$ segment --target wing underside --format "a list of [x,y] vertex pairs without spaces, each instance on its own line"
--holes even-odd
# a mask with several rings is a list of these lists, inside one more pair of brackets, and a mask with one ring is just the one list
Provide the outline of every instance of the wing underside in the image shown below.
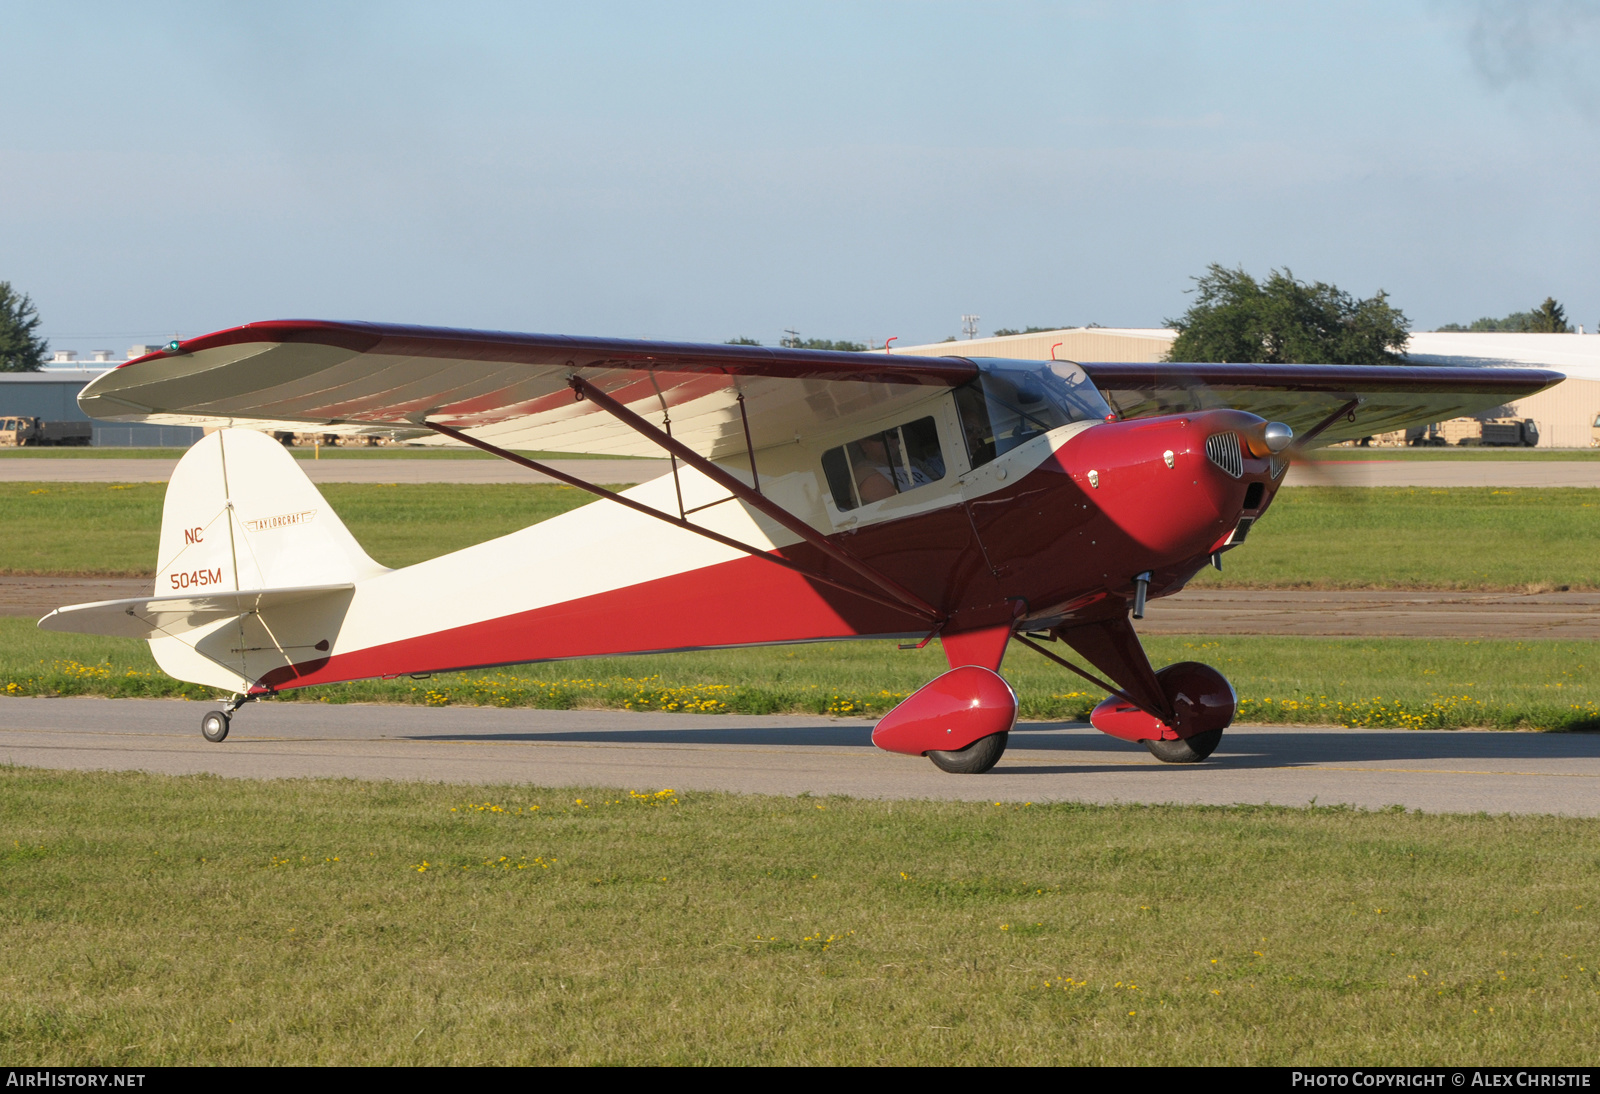
[[114,420],[389,434],[413,438],[431,436],[424,422],[447,425],[504,448],[659,457],[660,448],[577,395],[569,378],[579,376],[711,459],[745,452],[748,445],[761,449],[908,409],[977,375],[977,366],[959,359],[890,359],[875,355],[723,346],[694,346],[341,324],[283,322],[252,325],[192,340],[179,350],[133,361],[91,383],[79,398],[90,417]]
[[1299,436],[1323,425],[1313,445],[1317,447],[1491,410],[1560,382],[1561,374],[1531,369],[1392,366],[1171,364],[1085,363],[1084,367],[1113,408],[1123,417],[1140,417],[1214,407],[1232,407],[1290,425]]

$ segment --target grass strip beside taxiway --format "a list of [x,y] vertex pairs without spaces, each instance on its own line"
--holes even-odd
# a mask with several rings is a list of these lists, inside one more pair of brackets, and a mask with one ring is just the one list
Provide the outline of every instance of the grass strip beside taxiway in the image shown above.
[[[1156,637],[1144,639],[1154,664],[1201,660],[1222,670],[1239,692],[1239,722],[1432,729],[1468,727],[1556,730],[1600,729],[1600,641],[1233,637]],[[285,692],[276,701],[363,702],[710,713],[880,715],[948,667],[936,643],[920,651],[900,651],[893,642],[866,641],[589,659],[434,675],[426,679],[371,680]],[[0,618],[0,694],[212,698],[216,689],[175,681],[157,669],[144,642],[38,631],[27,618]],[[1022,647],[1011,649],[1002,670],[1018,693],[1024,719],[1083,720],[1104,694]]]
[[[1303,487],[1284,491],[1242,546],[1225,554],[1222,574],[1206,568],[1193,581],[1198,586],[1283,588],[1600,589],[1600,489],[1384,488]],[[153,575],[164,484],[0,483],[0,510],[6,514],[6,535],[0,538],[0,574]],[[387,566],[407,565],[507,533],[592,501],[590,495],[570,487],[546,484],[324,484],[321,492],[372,556]]]
[[264,781],[0,768],[0,1052],[11,1066],[214,1064],[1405,1064],[1556,1065],[1589,1058],[1600,1017],[1600,873],[1595,819],[1429,815],[1320,808],[1041,805],[762,797],[661,790],[486,788],[332,780]]

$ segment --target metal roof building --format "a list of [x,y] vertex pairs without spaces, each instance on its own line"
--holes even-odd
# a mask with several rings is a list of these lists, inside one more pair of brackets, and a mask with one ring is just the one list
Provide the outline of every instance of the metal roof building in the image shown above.
[[[1600,334],[1551,334],[1484,332],[1419,332],[1411,335],[1407,347],[1409,361],[1421,364],[1467,367],[1540,367],[1566,374],[1567,381],[1503,408],[1503,416],[1534,420],[1540,431],[1539,448],[1591,448],[1592,429],[1600,418]],[[1177,333],[1171,329],[1071,328],[1030,334],[951,341],[918,346],[896,347],[894,353],[934,356],[947,355],[1008,357],[1041,360],[1057,357],[1074,361],[1151,362],[1163,360]]]
[[[106,372],[107,367],[93,368],[49,368],[36,372],[0,372],[0,415],[33,416],[56,421],[91,421],[79,408],[76,401],[77,393],[91,381]],[[94,421],[92,445],[96,446],[187,447],[200,439],[204,432],[200,428],[129,424]]]

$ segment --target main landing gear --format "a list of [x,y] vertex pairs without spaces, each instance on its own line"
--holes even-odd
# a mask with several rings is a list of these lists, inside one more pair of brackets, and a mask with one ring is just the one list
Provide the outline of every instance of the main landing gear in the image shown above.
[[[1048,634],[1012,634],[1009,626],[942,637],[949,658],[958,665],[906,698],[879,722],[872,734],[873,743],[886,750],[927,757],[940,770],[957,774],[979,774],[992,769],[1003,755],[1018,714],[1018,700],[1007,683],[990,666],[998,666],[1007,642],[1013,638],[1113,694],[1092,711],[1091,724],[1109,735],[1144,746],[1160,762],[1179,764],[1198,764],[1213,754],[1235,713],[1238,697],[1229,683],[1216,669],[1198,662],[1180,662],[1154,672],[1125,614],[1053,628]],[[1061,642],[1115,682],[1110,684],[1046,648],[1034,639]],[[965,657],[983,660],[983,664],[958,664]]]
[[882,749],[912,755],[924,755],[941,770],[957,774],[980,774],[993,768],[1005,751],[1009,732],[1015,725],[1018,707],[1016,696],[1004,679],[988,668],[971,664],[955,667],[919,689],[888,713],[873,730],[872,741]]
[[201,724],[202,736],[211,743],[221,743],[228,735],[231,723],[231,717],[245,702],[249,701],[249,696],[237,693],[222,710],[209,711],[202,717]]
[[927,758],[943,772],[958,774],[981,774],[994,767],[1006,750],[1009,731],[986,736],[963,749],[955,751],[941,750],[931,750],[926,753]]
[[[1216,749],[1235,712],[1237,701],[1233,688],[1220,672],[1199,662],[1179,662],[1154,673],[1152,684],[1159,688],[1160,704],[1147,694],[1145,704],[1137,707],[1127,696],[1113,696],[1100,703],[1091,714],[1092,725],[1109,735],[1141,744],[1159,761],[1176,764],[1202,763]],[[1173,712],[1163,719],[1150,711],[1163,705]]]
[[1147,740],[1143,742],[1150,753],[1162,762],[1177,764],[1190,764],[1202,762],[1213,752],[1221,740],[1224,730],[1219,728],[1184,739],[1172,740]]

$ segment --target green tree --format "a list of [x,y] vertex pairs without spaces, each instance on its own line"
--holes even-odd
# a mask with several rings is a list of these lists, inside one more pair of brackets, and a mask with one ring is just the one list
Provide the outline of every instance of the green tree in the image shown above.
[[1044,333],[1068,328],[1064,326],[1030,326],[1020,330],[1012,328],[1000,328],[993,332],[993,337],[1000,337],[1024,334]]
[[791,348],[848,352],[864,352],[869,348],[864,344],[842,340],[838,341],[812,338],[803,339],[796,334],[780,340],[780,345]]
[[752,339],[744,336],[741,336],[727,340],[724,344],[748,346],[760,346],[762,343],[758,340]]
[[29,296],[16,293],[9,282],[0,281],[0,371],[13,372],[31,372],[41,370],[48,342],[34,334],[40,322],[36,309]]
[[1390,305],[1384,290],[1362,301],[1328,283],[1299,281],[1289,269],[1275,270],[1261,283],[1240,268],[1231,270],[1213,262],[1205,275],[1195,278],[1197,299],[1180,319],[1166,319],[1165,325],[1179,332],[1166,360],[1208,362],[1384,364],[1399,362],[1408,337],[1409,323],[1403,312]]
[[1571,333],[1571,328],[1566,320],[1564,309],[1553,297],[1547,297],[1543,303],[1531,311],[1514,312],[1503,318],[1482,317],[1467,325],[1452,323],[1441,326],[1438,330],[1445,332],[1508,332]]
[[1571,329],[1566,320],[1564,309],[1554,298],[1548,296],[1539,307],[1533,312],[1530,331],[1545,333],[1570,333]]

